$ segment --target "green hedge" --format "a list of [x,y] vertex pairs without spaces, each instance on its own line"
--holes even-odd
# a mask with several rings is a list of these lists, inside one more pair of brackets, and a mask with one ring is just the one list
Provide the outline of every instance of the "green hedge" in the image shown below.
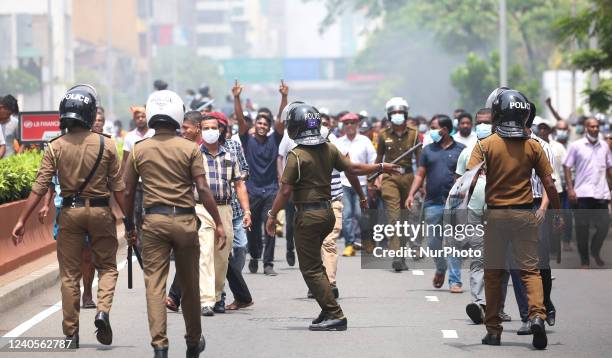
[[0,160],[0,204],[6,203],[19,200],[24,199],[28,196],[33,182],[42,159],[42,152],[36,151],[29,151],[22,154],[13,155],[9,157]]

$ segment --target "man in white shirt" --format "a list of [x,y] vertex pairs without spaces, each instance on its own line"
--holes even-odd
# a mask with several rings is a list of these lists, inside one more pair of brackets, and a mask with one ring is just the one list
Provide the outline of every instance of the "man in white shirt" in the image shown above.
[[[347,113],[340,119],[343,124],[345,135],[341,137],[334,143],[338,148],[342,154],[349,156],[351,161],[354,162],[373,164],[376,159],[376,151],[370,139],[364,135],[358,134],[358,128],[360,120],[358,115],[354,113]],[[357,228],[355,224],[360,222],[361,214],[360,201],[358,193],[352,188],[350,183],[345,174],[341,172],[341,181],[343,188],[343,235],[345,239],[345,248],[343,252],[343,256],[355,256],[354,244],[356,240],[356,234]],[[366,193],[367,189],[367,182],[365,176],[360,176],[359,181],[363,192]]]
[[[155,130],[148,127],[146,115],[146,111],[144,107],[133,106],[130,107],[135,125],[135,129],[129,132],[125,137],[123,147],[123,158],[122,171],[125,166],[128,157],[130,156],[136,142],[151,137],[155,134]],[[139,177],[139,180],[135,193],[134,214],[134,220],[137,228],[139,228],[138,233],[137,244],[140,245],[140,235],[143,219],[143,198],[142,183]]]
[[135,125],[135,129],[129,132],[126,136],[124,140],[123,153],[123,163],[124,165],[135,143],[143,139],[151,137],[155,134],[155,130],[148,127],[146,118],[145,107],[132,106],[130,107]]
[[15,154],[14,146],[13,145],[15,140],[18,140],[18,128],[19,122],[17,117],[19,110],[17,100],[11,95],[0,97],[0,127],[1,125],[6,146],[3,158]]
[[2,126],[0,126],[0,159],[3,157],[6,151],[6,145],[3,132],[2,130]]
[[[295,259],[293,235],[293,222],[295,211],[294,205],[292,201],[288,201],[285,207],[285,228],[286,250],[286,259],[289,266],[295,266]],[[284,170],[287,155],[292,149],[296,147],[296,143],[291,139],[289,137],[285,128],[283,137],[279,145],[277,161],[277,169],[279,180]]]
[[455,141],[464,145],[468,148],[472,148],[476,143],[478,139],[476,133],[472,132],[473,125],[472,120],[472,116],[468,113],[463,113],[459,114],[457,118],[458,122],[458,132],[453,135],[453,138]]

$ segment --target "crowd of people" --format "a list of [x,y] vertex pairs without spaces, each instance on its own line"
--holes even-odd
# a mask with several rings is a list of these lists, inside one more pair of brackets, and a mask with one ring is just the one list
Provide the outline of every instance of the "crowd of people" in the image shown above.
[[[205,348],[199,318],[253,306],[254,298],[242,273],[249,254],[248,271],[274,275],[276,236],[286,240],[286,263],[293,267],[298,262],[307,287],[307,296],[316,300],[322,311],[310,326],[311,331],[347,330],[347,321],[337,300],[341,294],[336,278],[339,251],[346,258],[361,250],[370,255],[377,243],[372,240],[362,218],[364,208],[377,209],[381,219],[392,224],[414,214],[431,226],[444,223],[450,189],[467,171],[478,170],[470,192],[467,221],[474,224],[487,223],[485,232],[456,243],[435,232],[423,238],[427,247],[437,250],[450,244],[484,251],[485,255],[469,259],[470,300],[465,311],[475,324],[486,323],[487,334],[481,343],[499,346],[503,322],[512,319],[503,309],[510,277],[523,324],[518,335],[533,335],[535,348],[546,348],[545,322],[555,325],[556,310],[551,298],[553,276],[549,264],[551,251],[578,251],[582,268],[605,265],[600,253],[608,231],[610,192],[607,179],[612,177],[612,138],[603,117],[583,116],[573,128],[546,102],[555,119],[536,116],[535,105],[519,92],[499,87],[474,115],[458,108],[451,116],[437,113],[430,119],[412,115],[407,100],[397,96],[387,101],[382,119],[344,110],[336,113],[301,102],[288,102],[289,88],[282,80],[279,87],[280,103],[277,114],[266,108],[243,108],[242,87],[236,80],[232,89],[233,108],[216,109],[207,85],[183,100],[160,80],[145,105],[130,106],[133,129],[126,133],[118,122],[108,124],[94,88],[83,84],[69,90],[60,105],[62,135],[49,142],[32,192],[13,232],[16,245],[23,238],[24,222],[41,199],[45,204],[38,217],[43,221],[55,197],[58,251],[62,281],[63,330],[66,336],[75,338],[78,346],[79,306],[97,309],[95,322],[100,343],[112,344],[109,313],[117,277],[115,224],[108,205],[111,196],[123,212],[127,241],[142,253],[150,330],[156,358],[167,356],[166,309],[184,312],[188,356],[197,356]],[[441,289],[447,281],[449,292],[458,295],[464,291],[461,268],[465,259],[458,257],[434,257],[433,287]],[[12,96],[0,97],[0,154],[12,154],[18,107]],[[393,236],[384,244],[392,250],[421,243]],[[409,270],[405,258],[396,256],[390,267],[397,272]],[[166,287],[171,255],[175,261],[176,273],[168,293]],[[99,278],[98,303],[94,302],[90,286],[96,270]],[[226,305],[225,280],[234,300]],[[562,235],[562,245],[552,246],[554,235]],[[82,295],[79,290],[81,277],[86,287]],[[337,250],[341,237],[345,247]],[[381,174],[368,181],[369,174]]]

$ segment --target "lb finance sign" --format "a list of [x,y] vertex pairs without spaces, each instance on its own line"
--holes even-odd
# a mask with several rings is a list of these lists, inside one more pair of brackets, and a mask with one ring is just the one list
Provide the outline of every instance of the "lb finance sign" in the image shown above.
[[59,112],[55,111],[41,111],[39,112],[21,112],[19,116],[19,138],[22,143],[39,143],[48,141],[60,135],[60,121]]

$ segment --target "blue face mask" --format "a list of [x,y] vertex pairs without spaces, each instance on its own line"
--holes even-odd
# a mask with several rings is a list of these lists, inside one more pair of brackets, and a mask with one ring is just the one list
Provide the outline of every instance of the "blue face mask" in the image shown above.
[[584,129],[583,125],[576,125],[576,133],[578,134],[582,134],[584,133]]
[[427,132],[428,128],[426,124],[420,124],[418,128],[418,129],[420,133],[424,133]]
[[405,119],[405,118],[404,114],[398,113],[391,115],[390,119],[393,125],[401,125],[404,123]]
[[441,141],[442,137],[440,133],[440,129],[431,129],[429,133],[431,138],[433,141],[433,142],[437,143]]
[[556,139],[559,140],[564,141],[568,139],[568,131],[566,130],[561,130],[557,129],[556,132]]
[[476,125],[476,131],[477,137],[478,139],[482,139],[488,137],[492,132],[492,125],[490,124],[483,123]]

